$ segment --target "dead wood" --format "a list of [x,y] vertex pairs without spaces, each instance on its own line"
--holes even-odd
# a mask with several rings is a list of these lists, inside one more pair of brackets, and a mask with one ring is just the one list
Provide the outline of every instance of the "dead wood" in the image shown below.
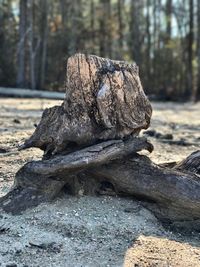
[[65,99],[62,106],[57,106],[44,111],[41,121],[32,136],[21,148],[38,147],[46,152],[44,153],[49,156],[60,153],[67,150],[71,151],[71,147],[76,148],[93,144],[101,140],[117,139],[121,139],[130,135],[137,136],[141,129],[147,128],[149,126],[152,110],[151,106],[143,91],[138,73],[138,68],[135,64],[131,64],[121,61],[115,61],[94,56],[88,56],[81,54],[76,54],[68,59],[66,85],[66,92]]
[[146,201],[146,206],[154,212],[158,218],[164,220],[168,219],[173,221],[182,220],[186,220],[190,221],[200,218],[200,174],[199,170],[200,160],[200,152],[193,153],[183,161],[177,164],[172,168],[161,167],[151,162],[149,158],[135,153],[143,149],[152,150],[152,146],[144,139],[137,138],[129,141],[114,140],[105,142],[65,155],[56,156],[48,160],[37,161],[28,163],[20,169],[16,176],[14,189],[5,197],[1,199],[0,204],[5,211],[14,213],[18,213],[25,209],[39,204],[44,201],[50,201],[60,194],[63,188],[67,189],[69,193],[76,194],[85,194],[96,195],[101,194],[129,196],[133,196]]
[[14,88],[0,87],[0,96],[7,97],[27,98],[32,98],[49,99],[54,99],[63,100],[64,98],[64,93],[59,92],[55,92],[38,90],[24,89],[18,88]]
[[[39,204],[39,202],[50,200],[59,194],[62,188],[66,186],[70,188],[71,193],[77,194],[80,189],[78,174],[84,170],[104,164],[108,164],[109,162],[135,153],[144,149],[145,149],[152,153],[153,147],[145,138],[133,138],[124,142],[121,140],[111,140],[65,155],[58,155],[48,160],[33,161],[26,164],[17,172],[13,190],[7,195],[0,200],[0,205],[6,212],[18,213],[25,209]],[[86,190],[88,193],[95,194],[95,190],[99,187],[99,182],[94,181],[88,181]]]
[[116,192],[126,195],[134,196],[143,200],[152,201],[147,204],[146,202],[147,207],[151,209],[155,213],[157,217],[163,220],[168,219],[173,221],[182,220],[191,220],[200,219],[200,173],[199,169],[200,163],[200,152],[197,151],[186,158],[183,162],[178,164],[172,168],[164,168],[154,164],[147,156],[136,155],[131,158],[118,162],[114,162],[106,166],[102,166],[92,171],[92,176],[95,175],[99,177],[103,177],[108,181],[114,185]]
[[138,70],[136,65],[97,57],[78,54],[69,59],[67,67],[66,94],[63,104],[44,111],[42,118],[34,133],[21,148],[37,147],[43,150],[45,155],[43,160],[30,162],[26,164],[17,172],[13,189],[7,195],[0,199],[0,207],[7,212],[18,213],[28,208],[35,206],[44,201],[49,201],[55,198],[64,190],[72,194],[79,195],[88,194],[93,195],[104,194],[137,197],[162,220],[178,221],[183,220],[190,221],[200,219],[200,151],[195,152],[180,163],[167,163],[156,165],[146,156],[136,153],[145,149],[151,152],[154,148],[146,139],[137,137],[141,129],[148,128],[152,112],[150,104],[143,91],[138,74]]

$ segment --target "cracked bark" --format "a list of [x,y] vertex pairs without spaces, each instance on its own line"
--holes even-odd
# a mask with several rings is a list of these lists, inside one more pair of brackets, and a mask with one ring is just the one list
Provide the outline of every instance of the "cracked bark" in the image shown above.
[[37,147],[45,151],[47,155],[58,154],[67,150],[71,151],[71,145],[79,147],[91,145],[103,140],[114,139],[123,139],[130,135],[137,136],[140,130],[149,127],[152,110],[149,102],[143,91],[138,74],[138,67],[134,64],[129,64],[122,61],[115,61],[94,56],[89,56],[77,54],[68,59],[67,69],[66,90],[66,94],[64,102],[62,106],[47,109],[43,114],[41,121],[36,130],[29,140],[27,140],[22,148]]

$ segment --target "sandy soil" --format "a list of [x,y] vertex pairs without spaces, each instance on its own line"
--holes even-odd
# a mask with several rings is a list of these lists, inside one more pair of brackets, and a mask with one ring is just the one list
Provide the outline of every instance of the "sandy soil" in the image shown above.
[[[15,216],[2,213],[0,217],[0,266],[35,266],[45,267],[52,266],[64,267],[77,266],[115,266],[136,267],[151,266],[172,267],[200,266],[200,234],[195,232],[191,229],[188,233],[178,231],[173,232],[164,228],[151,212],[144,208],[141,202],[133,199],[122,199],[114,197],[74,197],[64,195],[52,203],[43,204],[34,209],[26,211],[23,215]],[[16,151],[16,147],[33,132],[35,122],[37,125],[43,109],[60,103],[59,101],[20,99],[13,99],[5,98],[0,100],[0,196],[6,194],[12,185],[15,172],[27,161],[40,158],[42,154],[39,150],[35,149],[20,152]],[[156,137],[148,137],[154,145],[155,151],[149,156],[156,162],[180,160],[195,150],[200,149],[200,104],[153,103],[154,111],[150,130],[157,130]],[[175,144],[169,144],[170,140],[162,139],[165,134],[173,134],[173,141],[178,141],[179,145]]]

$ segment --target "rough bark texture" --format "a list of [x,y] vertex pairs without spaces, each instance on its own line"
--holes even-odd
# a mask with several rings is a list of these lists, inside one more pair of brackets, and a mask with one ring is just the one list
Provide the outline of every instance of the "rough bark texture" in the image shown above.
[[58,106],[45,110],[40,123],[32,137],[25,143],[24,147],[38,147],[44,150],[46,154],[57,154],[68,149],[71,151],[71,147],[76,147],[91,145],[101,140],[116,139],[122,139],[127,136],[132,135],[136,136],[141,129],[145,129],[149,126],[152,110],[149,102],[143,91],[138,73],[138,67],[134,64],[130,64],[120,61],[115,61],[94,56],[88,56],[81,54],[77,54],[68,59],[67,69],[66,90],[66,96],[62,106]]
[[163,220],[168,220],[175,221],[200,219],[200,172],[199,168],[200,164],[200,151],[195,152],[183,161],[172,166],[166,167],[156,165],[146,156],[139,155],[135,152],[145,149],[152,151],[152,145],[142,138],[134,138],[126,141],[118,140],[111,140],[76,151],[66,155],[57,155],[48,160],[34,161],[28,163],[21,168],[16,175],[14,189],[6,196],[0,200],[0,205],[6,212],[19,213],[27,208],[35,206],[44,201],[50,201],[60,194],[63,188],[69,193],[77,195],[88,194],[92,195],[105,194],[112,195],[133,196],[145,201],[145,205],[155,213],[157,217]]
[[[99,144],[88,147],[78,151],[73,152],[67,155],[57,155],[48,160],[33,161],[26,164],[17,172],[13,190],[7,195],[0,200],[0,205],[5,211],[15,213],[16,214],[29,207],[33,207],[43,201],[48,201],[58,196],[63,187],[68,188],[69,192],[73,194],[79,194],[80,192],[95,195],[100,188],[99,180],[91,179],[87,180],[87,176],[83,179],[80,177],[84,176],[84,170],[103,165],[120,158],[125,157],[143,149],[145,149],[151,152],[154,147],[143,138],[134,138],[124,142],[121,140],[112,140],[103,142]],[[103,176],[101,180],[105,180]]]
[[93,56],[88,56],[77,54],[68,60],[67,74],[66,97],[62,106],[58,106],[45,110],[41,121],[32,137],[28,140],[22,148],[34,146],[43,149],[46,155],[44,160],[28,162],[17,172],[13,189],[4,197],[0,199],[0,207],[7,212],[19,213],[28,208],[35,206],[44,201],[50,201],[60,194],[64,190],[72,194],[78,195],[89,194],[93,195],[104,194],[137,197],[144,201],[146,206],[150,209],[162,220],[179,221],[183,220],[190,221],[200,220],[200,151],[196,151],[183,161],[179,163],[174,162],[156,165],[146,156],[136,153],[146,148],[150,153],[154,148],[146,139],[137,137],[140,130],[148,127],[151,115],[151,107],[142,89],[140,82],[136,65],[129,65],[124,62],[113,61]]

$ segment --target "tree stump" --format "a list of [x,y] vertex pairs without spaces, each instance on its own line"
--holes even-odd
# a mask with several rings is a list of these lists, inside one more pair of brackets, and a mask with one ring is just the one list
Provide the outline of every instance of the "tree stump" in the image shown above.
[[136,137],[141,129],[145,129],[149,126],[152,110],[151,106],[143,91],[138,73],[138,67],[134,64],[130,64],[119,61],[115,61],[94,56],[88,56],[80,54],[76,54],[68,59],[66,85],[66,93],[64,103],[60,106],[53,107],[44,111],[41,121],[33,135],[25,143],[21,148],[36,147],[44,150],[46,157],[68,151],[69,152],[84,146],[94,144],[103,140],[116,139],[122,139],[131,135]]
[[63,189],[69,193],[77,195],[87,194],[94,195],[106,194],[135,197],[143,200],[146,206],[153,211],[158,218],[162,220],[178,221],[185,220],[189,222],[200,219],[200,151],[194,152],[185,160],[179,163],[156,165],[147,157],[136,153],[144,149],[152,153],[153,147],[145,138],[138,137],[140,130],[145,129],[149,126],[152,111],[151,106],[143,91],[139,77],[137,65],[81,54],[77,54],[69,58],[67,66],[66,95],[62,105],[45,110],[38,126],[33,134],[20,148],[38,147],[44,151],[43,160],[26,163],[17,173],[15,179],[14,187],[7,195],[0,199],[0,207],[7,212],[17,214],[28,208],[35,206],[44,201],[49,201],[58,196]]

